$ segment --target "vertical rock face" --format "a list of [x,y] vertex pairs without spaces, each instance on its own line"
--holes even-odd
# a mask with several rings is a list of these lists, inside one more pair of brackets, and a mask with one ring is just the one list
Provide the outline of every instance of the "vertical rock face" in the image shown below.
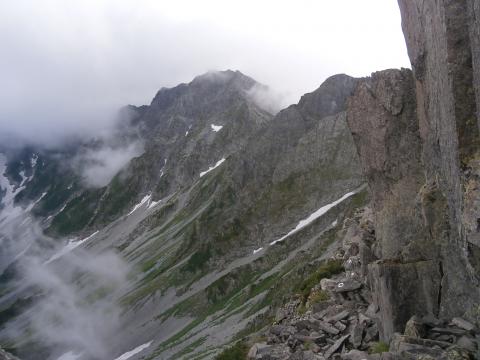
[[349,103],[347,117],[372,195],[376,232],[380,248],[376,250],[380,260],[370,266],[369,276],[381,314],[382,325],[381,334],[384,339],[389,339],[395,331],[403,331],[406,322],[411,315],[431,315],[439,317],[465,316],[478,321],[475,310],[480,302],[479,284],[480,264],[480,138],[479,134],[480,84],[480,6],[477,0],[399,0],[402,17],[402,23],[413,70],[389,70],[377,73],[359,83]]
[[[440,315],[454,315],[469,309],[478,303],[478,233],[479,206],[478,177],[479,132],[477,110],[479,104],[479,25],[478,20],[479,6],[477,1],[464,0],[452,1],[413,1],[399,0],[402,17],[402,23],[416,83],[417,111],[423,146],[423,161],[427,182],[436,187],[435,203],[422,203],[431,216],[425,218],[427,227],[442,228],[440,232],[431,231],[431,235],[442,244],[441,260],[444,274],[440,304]],[[444,213],[437,206],[442,197],[446,200]],[[441,224],[442,218],[447,219],[447,224]],[[424,193],[424,200],[432,194]]]
[[[414,217],[415,207],[414,199],[423,183],[423,175],[420,156],[421,149],[415,113],[416,108],[412,74],[410,70],[388,70],[383,72],[374,73],[371,78],[363,80],[357,88],[354,96],[350,99],[347,120],[357,146],[364,172],[370,185],[376,220],[376,235],[381,247],[379,256],[386,259],[403,257],[407,245],[423,235],[420,219]],[[397,241],[391,242],[392,237]]]
[[439,253],[426,228],[418,206],[417,199],[424,183],[424,175],[421,157],[421,143],[417,118],[415,88],[412,72],[406,69],[401,70],[388,70],[376,73],[361,82],[349,102],[347,120],[355,141],[362,165],[370,187],[375,220],[376,237],[380,248],[376,250],[377,256],[383,260],[369,265],[369,280],[373,289],[374,300],[381,308],[379,328],[382,337],[388,339],[394,332],[403,331],[405,324],[413,313],[420,315],[438,315],[438,299],[440,288],[441,273],[439,269]]

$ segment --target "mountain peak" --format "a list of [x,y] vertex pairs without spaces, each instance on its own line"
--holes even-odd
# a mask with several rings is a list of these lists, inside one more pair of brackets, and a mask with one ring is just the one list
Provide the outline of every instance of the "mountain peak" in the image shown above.
[[229,69],[224,71],[210,71],[204,74],[195,77],[189,85],[194,86],[226,86],[233,87],[238,90],[244,90],[246,91],[250,89],[255,85],[258,84],[255,80],[250,77],[245,75],[238,70],[234,71]]

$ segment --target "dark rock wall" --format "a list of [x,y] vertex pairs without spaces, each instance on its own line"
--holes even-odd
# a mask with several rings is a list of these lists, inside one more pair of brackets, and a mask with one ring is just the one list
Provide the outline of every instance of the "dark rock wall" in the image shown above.
[[382,323],[381,334],[387,341],[395,331],[403,331],[406,321],[413,315],[442,317],[465,316],[478,322],[480,258],[480,168],[479,141],[480,77],[480,4],[474,0],[399,0],[402,17],[402,24],[413,70],[389,70],[377,73],[361,81],[349,102],[347,121],[352,132],[372,196],[376,231],[380,246],[376,254],[382,259],[370,266],[370,282],[380,307]]
[[[437,229],[437,233],[430,232],[442,249],[439,259],[443,268],[442,290],[440,301],[440,315],[451,316],[467,311],[477,305],[479,300],[476,261],[478,226],[478,175],[479,127],[477,113],[478,85],[479,25],[475,15],[479,10],[478,1],[457,0],[429,1],[415,1],[399,0],[403,28],[416,82],[417,112],[423,146],[423,161],[427,183],[435,188],[435,203],[423,202],[437,211],[436,216],[429,218],[425,225]],[[438,211],[437,205],[443,195],[446,200],[446,212]],[[441,224],[443,218],[448,219],[448,224]]]

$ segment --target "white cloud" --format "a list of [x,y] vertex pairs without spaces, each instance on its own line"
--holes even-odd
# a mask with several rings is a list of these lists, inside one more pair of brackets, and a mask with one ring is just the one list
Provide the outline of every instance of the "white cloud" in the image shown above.
[[87,186],[96,187],[106,186],[111,180],[131,159],[140,155],[143,151],[143,147],[140,142],[135,142],[128,145],[119,147],[113,147],[106,145],[98,149],[90,149],[76,157],[73,162],[73,168],[83,177],[84,181]]
[[47,0],[40,2],[32,0],[0,1],[0,41],[3,47],[0,62],[0,137],[8,131],[31,140],[51,142],[67,134],[95,132],[109,124],[116,109],[128,103],[141,104],[149,102],[159,88],[189,81],[195,76],[209,70],[237,69],[287,96],[287,103],[296,102],[303,93],[313,91],[327,77],[338,72],[358,76],[389,67],[409,66],[404,43],[396,1],[374,0],[365,1],[351,0],[333,1],[303,0],[294,1],[270,0],[260,1],[181,0],[177,1],[155,0],[91,0],[81,1]]

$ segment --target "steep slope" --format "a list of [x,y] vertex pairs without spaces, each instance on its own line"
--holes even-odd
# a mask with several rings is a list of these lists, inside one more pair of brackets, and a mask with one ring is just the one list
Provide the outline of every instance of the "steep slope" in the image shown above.
[[[57,153],[29,150],[11,162],[5,180],[18,186],[22,182],[20,172],[32,177],[17,196],[16,206],[39,200],[31,210],[51,235],[68,234],[70,240],[57,240],[61,245],[52,245],[49,239],[41,240],[54,248],[42,254],[47,270],[63,272],[80,258],[100,255],[113,250],[130,265],[128,280],[120,288],[104,292],[82,281],[80,293],[88,293],[93,302],[119,302],[122,310],[115,332],[102,349],[86,349],[74,341],[38,347],[54,359],[64,352],[82,353],[83,358],[115,357],[144,343],[140,357],[149,354],[150,358],[212,358],[219,348],[241,334],[245,335],[269,323],[274,307],[282,303],[282,296],[295,290],[295,282],[308,276],[333,240],[328,231],[365,200],[361,170],[345,117],[346,101],[358,81],[342,74],[329,79],[318,89],[274,117],[260,107],[252,96],[252,88],[261,86],[239,72],[208,73],[172,89],[161,89],[149,106],[125,108],[127,119],[121,132],[126,144],[132,139],[142,139],[145,152],[135,158],[104,187],[86,189],[79,174],[63,169]],[[33,333],[27,318],[19,316],[11,295],[0,300],[5,318],[14,318],[19,331],[29,335],[21,341],[4,328],[0,333],[3,342],[24,359],[34,358],[29,350],[40,341]],[[42,291],[24,289],[19,282],[7,282],[10,294],[21,294],[22,298],[42,297]],[[34,153],[42,162],[28,173],[28,160]],[[46,200],[57,194],[56,206],[46,207]],[[54,178],[49,179],[48,166],[59,169]],[[89,141],[83,147],[101,146]],[[87,256],[79,249],[87,249]]]

